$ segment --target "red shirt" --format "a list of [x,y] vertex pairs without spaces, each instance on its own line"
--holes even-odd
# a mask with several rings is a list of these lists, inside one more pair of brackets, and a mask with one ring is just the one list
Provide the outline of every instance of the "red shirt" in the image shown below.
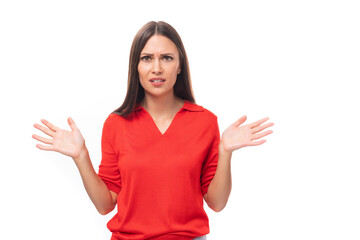
[[164,134],[160,132],[150,114],[138,103],[134,111],[126,118],[113,113],[108,116],[104,123],[101,142],[102,156],[98,174],[110,190],[118,194],[117,203],[117,214],[108,222],[107,227],[112,233],[111,240],[138,240],[142,239],[161,240],[189,240],[209,233],[209,219],[203,207],[203,195],[207,193],[208,187],[215,174],[218,160],[218,147],[220,139],[219,129],[216,115],[201,106],[186,100],[183,107],[177,112],[170,125]]

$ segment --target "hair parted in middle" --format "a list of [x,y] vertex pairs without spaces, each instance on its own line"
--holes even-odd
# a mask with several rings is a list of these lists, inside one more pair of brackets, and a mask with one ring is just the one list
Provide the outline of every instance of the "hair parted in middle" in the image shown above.
[[130,52],[127,91],[123,104],[118,108],[112,112],[124,117],[128,116],[133,110],[136,104],[140,102],[145,96],[144,88],[141,86],[138,71],[138,66],[140,59],[140,54],[150,37],[154,35],[161,35],[170,39],[176,46],[178,48],[181,71],[177,76],[176,82],[173,88],[175,96],[185,100],[185,99],[193,103],[196,103],[194,98],[192,89],[189,65],[186,52],[181,39],[178,33],[172,26],[165,22],[161,21],[155,22],[156,21],[151,21],[146,24],[138,31],[133,40]]

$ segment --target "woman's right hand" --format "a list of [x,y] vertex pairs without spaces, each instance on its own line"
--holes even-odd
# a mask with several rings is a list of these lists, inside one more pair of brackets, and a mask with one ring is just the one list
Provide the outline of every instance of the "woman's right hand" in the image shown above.
[[70,127],[71,131],[64,130],[52,124],[43,118],[41,121],[46,127],[43,126],[36,123],[33,126],[53,138],[46,138],[33,134],[32,137],[37,140],[44,143],[49,145],[35,144],[39,149],[49,151],[55,151],[61,153],[65,155],[73,158],[74,160],[80,156],[86,149],[85,145],[85,141],[80,131],[75,124],[75,123],[70,116],[67,120]]

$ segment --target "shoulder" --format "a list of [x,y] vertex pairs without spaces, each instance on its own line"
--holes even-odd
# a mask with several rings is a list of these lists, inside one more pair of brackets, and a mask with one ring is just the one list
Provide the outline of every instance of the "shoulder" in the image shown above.
[[191,111],[194,113],[194,118],[196,118],[196,120],[200,121],[207,126],[217,124],[217,116],[214,112],[203,106],[198,104],[192,103],[189,102],[190,107],[189,108],[195,111]]
[[212,120],[217,120],[217,115],[213,112],[208,109],[204,108],[204,114],[209,118]]
[[207,108],[206,108],[202,105],[197,104],[189,102],[191,110],[192,109],[194,109],[194,111],[200,112],[200,116],[201,115],[208,118],[213,119],[217,119],[217,115],[213,112]]
[[106,118],[103,124],[103,128],[106,129],[117,127],[117,128],[122,126],[124,123],[125,119],[121,116],[115,113],[110,113]]

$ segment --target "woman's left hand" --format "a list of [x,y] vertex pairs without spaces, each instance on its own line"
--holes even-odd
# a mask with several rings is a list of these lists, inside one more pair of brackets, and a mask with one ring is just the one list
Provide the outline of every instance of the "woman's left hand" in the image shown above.
[[248,146],[254,146],[262,144],[266,142],[265,138],[259,141],[252,141],[258,139],[270,134],[274,132],[270,130],[261,133],[259,132],[275,124],[271,122],[261,126],[262,123],[266,122],[269,118],[267,117],[246,125],[240,126],[248,118],[244,115],[231,125],[223,132],[221,142],[222,146],[225,151],[230,152]]

